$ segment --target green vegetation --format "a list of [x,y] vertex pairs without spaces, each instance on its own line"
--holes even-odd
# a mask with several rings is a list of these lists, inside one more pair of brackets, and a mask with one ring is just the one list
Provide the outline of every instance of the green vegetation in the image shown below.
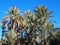
[[[55,28],[53,23],[50,19],[53,16],[51,15],[52,14],[52,12],[48,11],[47,7],[44,6],[39,6],[35,8],[33,13],[30,10],[28,10],[24,13],[24,15],[22,16],[21,12],[16,7],[13,7],[8,12],[6,12],[7,13],[7,16],[3,18],[2,22],[1,22],[2,25],[1,26],[2,26],[2,43],[4,43],[4,42],[7,43],[8,45],[13,45],[16,44],[16,42],[19,42],[17,43],[19,45],[20,44],[20,45],[23,45],[24,44],[26,45],[27,42],[27,45],[30,45],[33,44],[33,45],[35,44],[35,45],[38,45],[39,44],[39,45],[50,45],[50,42],[48,40],[52,39],[51,40],[55,38],[55,36],[60,35],[59,33],[59,31],[57,31],[56,35],[53,35],[53,32],[52,31]],[[40,40],[39,39],[40,39]],[[39,41],[38,40],[39,40]],[[29,43],[28,43],[29,42]],[[37,43],[36,43],[37,42]]]

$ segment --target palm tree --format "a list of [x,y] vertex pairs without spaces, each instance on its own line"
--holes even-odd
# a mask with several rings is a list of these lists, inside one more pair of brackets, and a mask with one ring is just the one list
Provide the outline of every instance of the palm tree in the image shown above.
[[30,33],[31,35],[31,31],[32,33],[34,29],[37,24],[36,22],[36,18],[35,14],[31,13],[30,10],[27,10],[25,13],[24,17],[25,19],[25,23],[22,24],[25,24],[27,29],[27,33]]
[[[18,27],[20,28],[21,27],[20,25],[22,24],[20,22],[22,22],[23,19],[22,16],[20,14],[19,10],[16,7],[11,8],[7,13],[7,15],[9,15],[9,16],[4,17],[3,21],[2,21],[2,29],[5,30],[5,28],[11,32],[12,30],[13,29],[14,30],[13,33],[16,33],[16,32],[14,32],[16,30],[14,29],[16,25],[19,25],[16,28],[18,28]],[[4,35],[4,32],[2,32],[2,37]],[[9,38],[9,36],[8,37],[7,39]],[[10,41],[10,43],[12,42]],[[20,32],[20,29],[19,29]],[[6,34],[5,37],[6,37]],[[11,40],[11,39],[8,39]],[[9,33],[8,34],[9,35]],[[19,26],[20,26],[20,27]],[[11,36],[11,35],[10,35]],[[13,36],[12,36],[13,37]],[[15,40],[14,41],[15,41]]]
[[[38,19],[37,19],[39,26],[40,24],[40,29],[41,33],[43,33],[44,35],[43,36],[45,37],[43,37],[46,43],[46,45],[47,45],[47,44],[46,40],[47,41],[46,37],[47,39],[46,34],[46,32],[47,34],[49,30],[51,30],[52,27],[53,29],[53,26],[50,26],[49,20],[50,22],[49,18],[51,18],[51,15],[49,15],[53,12],[49,12],[45,6],[40,6],[42,7],[37,7],[35,10],[35,15],[37,15]],[[50,27],[51,27],[51,28],[50,28]],[[42,35],[42,34],[41,34],[41,35]]]

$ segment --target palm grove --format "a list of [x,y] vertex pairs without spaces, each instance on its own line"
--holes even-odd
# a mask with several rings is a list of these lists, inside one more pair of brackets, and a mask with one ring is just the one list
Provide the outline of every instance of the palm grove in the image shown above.
[[[48,45],[49,43],[47,39],[48,39],[48,36],[52,36],[52,38],[53,38],[52,34],[53,35],[52,31],[54,27],[54,25],[52,21],[49,19],[53,16],[52,15],[51,16],[52,12],[48,11],[47,7],[43,6],[39,6],[35,8],[33,13],[29,10],[25,11],[24,15],[22,17],[21,11],[15,7],[12,7],[12,8],[7,11],[9,12],[6,12],[7,16],[5,16],[2,20],[1,24],[2,30],[2,40],[1,38],[2,42],[3,43],[7,43],[8,45],[24,45],[22,44],[29,45],[35,45],[33,44],[37,45],[41,45],[39,44],[43,45],[41,44]],[[37,42],[37,43],[36,44],[36,42]],[[18,44],[16,44],[16,43],[17,43]]]

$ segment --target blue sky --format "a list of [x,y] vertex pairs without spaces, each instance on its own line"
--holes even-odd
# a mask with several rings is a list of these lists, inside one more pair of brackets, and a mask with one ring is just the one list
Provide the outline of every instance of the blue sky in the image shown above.
[[[59,22],[60,17],[60,5],[59,7],[60,3],[60,0],[0,0],[0,20],[5,16],[7,15],[4,13],[6,11],[11,7],[15,6],[21,10],[22,12],[22,13],[28,9],[30,9],[33,13],[34,8],[39,5],[44,5],[48,7],[48,10],[53,12],[52,16],[53,14],[54,16],[55,17],[51,19],[55,21],[56,21],[55,26],[56,27],[60,27],[60,23],[59,25],[60,21]],[[2,31],[1,33],[2,30],[0,25],[0,39],[1,37]]]

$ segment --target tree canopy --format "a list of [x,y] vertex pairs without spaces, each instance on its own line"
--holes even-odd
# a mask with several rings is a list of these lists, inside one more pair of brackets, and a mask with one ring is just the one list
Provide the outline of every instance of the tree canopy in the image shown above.
[[[53,16],[51,14],[52,14],[52,12],[48,11],[48,8],[46,6],[39,6],[35,8],[33,13],[30,10],[28,10],[24,13],[23,17],[19,9],[15,7],[13,7],[12,8],[8,10],[8,12],[7,12],[7,16],[4,17],[1,23],[2,24],[1,27],[2,27],[2,40],[6,40],[8,43],[10,43],[10,45],[12,44],[14,44],[16,40],[22,38],[25,39],[28,36],[31,40],[34,40],[35,39],[35,37],[40,37],[41,40],[42,41],[42,39],[45,41],[46,45],[47,45],[47,37],[48,37],[48,34],[53,34],[51,33],[54,27],[54,25],[53,22],[51,22],[50,18]],[[3,39],[4,36],[6,39]],[[37,36],[37,35],[39,35]],[[28,35],[29,35],[29,36]],[[7,39],[7,40],[6,39]],[[3,42],[3,41],[2,41]]]

